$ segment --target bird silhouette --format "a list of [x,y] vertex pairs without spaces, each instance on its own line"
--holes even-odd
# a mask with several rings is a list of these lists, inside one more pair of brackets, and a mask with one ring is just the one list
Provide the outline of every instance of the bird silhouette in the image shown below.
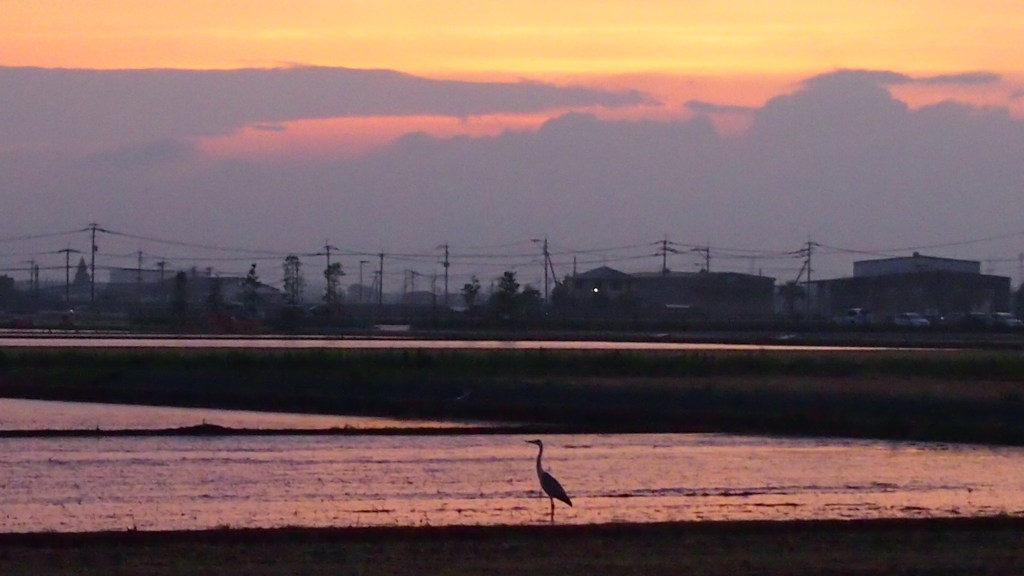
[[527,443],[535,444],[539,449],[536,462],[536,470],[541,487],[545,494],[549,497],[550,505],[550,517],[552,524],[554,521],[554,513],[555,507],[554,502],[555,498],[571,507],[572,507],[572,502],[564,489],[558,481],[549,473],[542,468],[542,457],[544,448],[542,440],[526,440]]

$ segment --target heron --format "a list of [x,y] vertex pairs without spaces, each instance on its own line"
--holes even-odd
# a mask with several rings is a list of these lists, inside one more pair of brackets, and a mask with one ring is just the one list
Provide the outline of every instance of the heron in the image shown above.
[[534,440],[527,440],[526,442],[538,446],[539,450],[536,462],[536,470],[541,487],[543,491],[549,498],[551,507],[550,512],[551,523],[554,523],[554,512],[555,508],[554,501],[556,499],[572,507],[572,502],[564,489],[558,481],[549,473],[543,469],[541,461],[544,449],[543,442],[538,439]]

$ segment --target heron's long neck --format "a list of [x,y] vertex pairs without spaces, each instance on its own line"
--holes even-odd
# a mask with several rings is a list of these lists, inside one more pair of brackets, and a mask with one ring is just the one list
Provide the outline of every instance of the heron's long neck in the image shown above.
[[539,450],[536,462],[537,474],[541,474],[543,471],[541,460],[543,452],[543,445],[539,445]]

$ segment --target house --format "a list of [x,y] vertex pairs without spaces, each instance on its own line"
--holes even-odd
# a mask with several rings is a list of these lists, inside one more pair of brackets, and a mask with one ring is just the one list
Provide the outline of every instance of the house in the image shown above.
[[571,290],[574,296],[581,299],[614,300],[633,293],[633,284],[631,275],[606,266],[602,266],[573,276]]
[[603,266],[572,277],[572,294],[577,301],[629,301],[638,302],[653,310],[662,312],[683,311],[711,318],[749,318],[770,316],[773,312],[774,278],[731,272],[704,272],[682,273],[669,271],[646,273],[626,273]]

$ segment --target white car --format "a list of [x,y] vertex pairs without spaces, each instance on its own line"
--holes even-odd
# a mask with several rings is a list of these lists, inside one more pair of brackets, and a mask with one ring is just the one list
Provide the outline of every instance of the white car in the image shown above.
[[991,325],[995,327],[1001,328],[1016,329],[1021,328],[1024,324],[1020,319],[1010,313],[1002,312],[996,312],[991,314]]
[[915,312],[905,312],[896,314],[893,318],[893,323],[897,326],[918,328],[930,326],[930,321],[926,318]]

